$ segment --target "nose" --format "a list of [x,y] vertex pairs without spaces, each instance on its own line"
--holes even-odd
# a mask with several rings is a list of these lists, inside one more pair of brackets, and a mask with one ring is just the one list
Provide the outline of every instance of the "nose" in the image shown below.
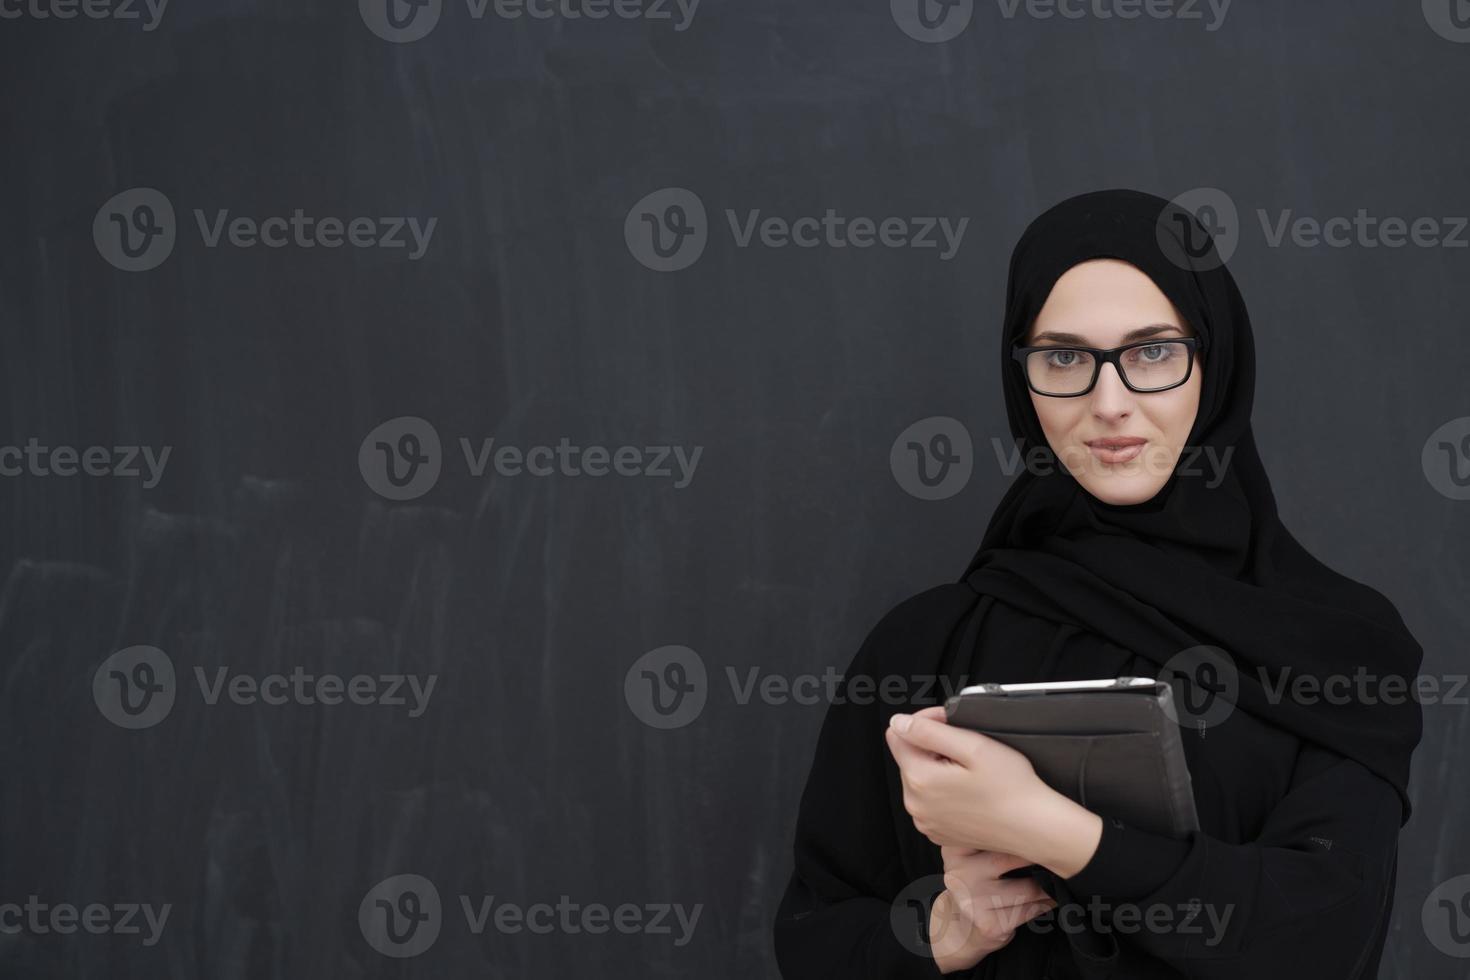
[[1091,395],[1090,404],[1091,413],[1098,419],[1107,422],[1118,422],[1126,420],[1130,416],[1135,404],[1135,394],[1124,384],[1114,364],[1104,364]]

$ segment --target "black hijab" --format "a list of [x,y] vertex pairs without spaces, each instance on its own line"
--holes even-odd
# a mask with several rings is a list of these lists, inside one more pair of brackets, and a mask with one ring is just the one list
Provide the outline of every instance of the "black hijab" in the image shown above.
[[[1251,325],[1242,297],[1207,233],[1192,214],[1159,197],[1117,188],[1070,197],[1042,214],[1025,230],[1011,257],[1000,355],[1009,427],[1023,454],[1030,451],[1053,465],[1024,469],[1001,500],[964,578],[974,590],[1048,621],[1074,624],[1161,666],[1197,646],[1213,646],[1227,653],[1239,679],[1235,707],[1363,764],[1399,790],[1407,821],[1409,758],[1421,735],[1421,707],[1411,694],[1423,652],[1390,602],[1376,590],[1330,570],[1305,550],[1283,526],[1250,429],[1255,367]],[[1100,256],[1124,260],[1147,274],[1192,326],[1199,340],[1204,374],[1199,409],[1186,445],[1228,460],[1222,480],[1216,466],[1178,466],[1162,490],[1147,503],[1125,506],[1104,504],[1085,491],[1051,454],[1011,348],[1023,338],[1058,278],[1075,264]],[[1357,677],[1360,669],[1368,679],[1401,678],[1398,689],[1367,685],[1375,697],[1317,697],[1314,704],[1267,694],[1283,679]],[[1004,644],[1006,637],[987,636],[982,625],[977,645]]]

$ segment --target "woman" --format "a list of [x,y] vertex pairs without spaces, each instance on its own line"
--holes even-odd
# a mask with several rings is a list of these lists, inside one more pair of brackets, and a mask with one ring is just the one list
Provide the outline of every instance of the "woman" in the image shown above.
[[[1029,464],[1005,494],[962,581],[917,594],[886,614],[863,643],[825,720],[798,817],[794,868],[774,926],[777,957],[785,977],[933,977],[945,974],[989,978],[1374,978],[1390,915],[1399,829],[1408,817],[1408,762],[1420,735],[1420,705],[1402,694],[1418,669],[1422,651],[1384,596],[1319,564],[1283,527],[1250,430],[1255,358],[1250,323],[1237,287],[1195,218],[1152,194],[1112,189],[1068,199],[1034,220],[1015,248],[1010,267],[1000,364],[1011,431]],[[1185,679],[1179,710],[1202,830],[1185,841],[1157,836],[1088,810],[1043,785],[1023,755],[981,734],[947,726],[937,697],[899,705],[871,696],[884,678],[934,671],[950,684],[1169,675],[1176,668]],[[1321,383],[1308,364],[1299,366],[1303,386]]]

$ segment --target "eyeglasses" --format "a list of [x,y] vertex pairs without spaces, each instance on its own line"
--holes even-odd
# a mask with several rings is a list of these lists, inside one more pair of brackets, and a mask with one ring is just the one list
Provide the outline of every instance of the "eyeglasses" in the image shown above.
[[1093,390],[1103,364],[1112,363],[1127,388],[1138,393],[1159,392],[1179,386],[1189,379],[1199,338],[1190,337],[1165,340],[1147,340],[1111,349],[1053,346],[1015,348],[1012,356],[1021,366],[1030,389],[1038,394],[1055,397],[1074,397],[1084,395]]

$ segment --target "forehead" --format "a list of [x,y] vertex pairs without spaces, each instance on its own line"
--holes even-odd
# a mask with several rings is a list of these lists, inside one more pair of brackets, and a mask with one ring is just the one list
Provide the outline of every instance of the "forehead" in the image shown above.
[[1096,259],[1081,263],[1069,269],[1057,280],[1028,332],[1029,339],[1043,332],[1064,333],[1078,337],[1088,346],[1110,346],[1122,343],[1124,335],[1141,327],[1159,324],[1169,324],[1180,328],[1181,334],[1189,334],[1187,324],[1169,299],[1145,273],[1129,263],[1115,259]]

